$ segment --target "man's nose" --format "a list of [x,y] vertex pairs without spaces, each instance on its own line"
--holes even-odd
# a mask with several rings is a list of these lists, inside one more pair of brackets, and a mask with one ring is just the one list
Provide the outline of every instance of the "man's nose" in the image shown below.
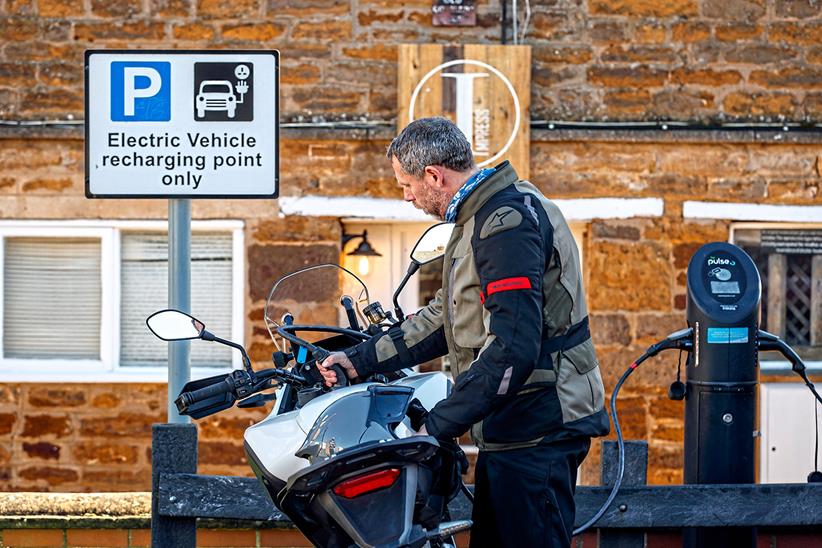
[[408,189],[404,189],[403,193],[404,195],[404,200],[409,202],[414,201],[415,197],[413,193]]

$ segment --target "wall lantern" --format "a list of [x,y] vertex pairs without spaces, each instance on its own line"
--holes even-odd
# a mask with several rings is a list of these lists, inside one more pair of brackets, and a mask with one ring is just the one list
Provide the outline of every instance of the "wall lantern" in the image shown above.
[[362,276],[367,276],[370,271],[369,257],[378,257],[382,255],[373,248],[367,238],[367,230],[363,230],[361,234],[342,234],[342,244],[343,250],[348,242],[356,238],[361,238],[362,240],[354,250],[346,254],[348,256],[359,257],[357,264],[357,271]]

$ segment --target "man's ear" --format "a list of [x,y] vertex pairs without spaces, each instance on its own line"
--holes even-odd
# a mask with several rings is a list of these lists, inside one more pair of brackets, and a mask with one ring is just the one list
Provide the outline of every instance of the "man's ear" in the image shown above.
[[445,183],[445,172],[442,166],[432,165],[424,167],[424,178],[435,188],[441,188]]

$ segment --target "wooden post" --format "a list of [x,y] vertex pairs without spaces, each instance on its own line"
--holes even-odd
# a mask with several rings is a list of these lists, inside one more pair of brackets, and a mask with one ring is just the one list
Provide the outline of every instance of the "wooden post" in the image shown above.
[[811,292],[811,307],[810,318],[811,322],[810,339],[811,346],[822,346],[822,255],[814,255],[812,259]]
[[[644,441],[633,440],[625,442],[625,466],[622,483],[622,487],[635,486],[644,486],[647,482],[648,446]],[[645,548],[645,532],[641,530],[619,529],[599,529],[599,548]],[[612,486],[616,480],[618,469],[618,444],[614,441],[602,441],[601,446],[601,470],[603,486]],[[612,505],[618,508],[620,504],[620,498],[618,494]]]
[[768,275],[767,330],[781,338],[785,338],[786,328],[786,307],[785,303],[787,283],[787,256],[782,254],[774,253],[768,256]]
[[[162,515],[159,511],[159,486],[161,474],[196,474],[197,462],[197,429],[195,425],[179,423],[175,424],[153,424],[152,429],[152,505],[151,536],[152,548],[196,548],[196,517],[170,517]],[[179,497],[185,497],[188,493],[179,493]]]

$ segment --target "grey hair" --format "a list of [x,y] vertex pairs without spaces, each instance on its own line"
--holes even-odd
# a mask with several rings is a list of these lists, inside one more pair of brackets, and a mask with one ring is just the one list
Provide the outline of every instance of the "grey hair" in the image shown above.
[[392,140],[386,152],[388,158],[396,157],[403,171],[407,174],[417,178],[423,177],[425,166],[438,165],[459,172],[464,172],[475,168],[475,162],[470,144],[461,130],[450,120],[440,117],[431,117],[415,120],[405,127],[399,135]]

